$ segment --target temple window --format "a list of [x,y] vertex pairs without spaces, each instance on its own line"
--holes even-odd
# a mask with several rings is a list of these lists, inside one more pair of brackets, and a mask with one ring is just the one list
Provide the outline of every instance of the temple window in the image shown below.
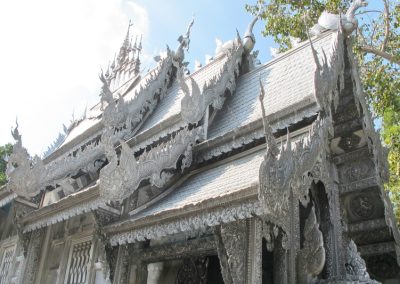
[[67,275],[65,284],[73,284],[86,283],[89,279],[90,263],[92,252],[92,241],[90,240],[85,241],[73,244],[71,248],[69,262],[67,270]]
[[4,249],[1,260],[0,271],[0,284],[4,284],[9,283],[8,277],[9,278],[10,277],[10,273],[12,266],[14,258],[15,250],[16,246],[14,245],[8,247]]

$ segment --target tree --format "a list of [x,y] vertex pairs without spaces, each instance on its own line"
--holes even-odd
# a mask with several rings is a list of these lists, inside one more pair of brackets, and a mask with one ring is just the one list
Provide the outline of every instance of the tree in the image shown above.
[[[389,149],[389,156],[390,178],[387,188],[395,205],[397,219],[400,223],[400,87],[400,36],[400,6],[398,0],[380,0],[379,5],[380,9],[361,9],[357,14],[359,25],[355,33],[355,41],[354,50],[361,67],[361,77],[369,106],[378,125],[380,124],[382,141]],[[271,0],[267,1],[259,0],[257,5],[246,5],[246,10],[254,14],[258,14],[261,8],[260,16],[264,20],[265,26],[263,36],[272,36],[279,45],[279,51],[284,51],[292,47],[293,38],[307,39],[307,30],[316,23],[321,13],[325,10],[334,13],[339,13],[346,10],[350,5],[351,0]]]
[[11,155],[13,147],[10,143],[7,144],[3,146],[0,146],[0,186],[4,185],[7,181],[6,173],[7,163],[7,158],[10,154]]

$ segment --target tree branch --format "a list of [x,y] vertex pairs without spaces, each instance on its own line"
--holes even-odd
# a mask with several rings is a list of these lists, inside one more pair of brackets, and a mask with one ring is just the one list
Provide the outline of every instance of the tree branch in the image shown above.
[[390,28],[389,13],[389,5],[387,1],[388,0],[383,0],[384,4],[384,18],[385,28],[384,39],[380,49],[383,53],[385,51],[389,36],[390,32]]
[[367,11],[362,11],[355,14],[356,16],[365,14],[370,13],[383,13],[382,11],[378,10],[365,10]]
[[391,54],[378,49],[374,48],[370,46],[362,46],[360,47],[361,51],[362,51],[376,55],[381,57],[393,63],[400,65],[400,60],[395,57],[395,56]]

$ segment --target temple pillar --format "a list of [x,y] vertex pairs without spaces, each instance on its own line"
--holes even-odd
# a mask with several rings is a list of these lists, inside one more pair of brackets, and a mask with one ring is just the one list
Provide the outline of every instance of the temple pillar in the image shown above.
[[288,283],[297,283],[297,270],[296,266],[297,254],[300,248],[300,224],[299,219],[300,221],[299,210],[299,204],[298,199],[294,196],[292,188],[289,197],[289,204],[291,204],[290,208],[289,229],[290,232],[289,237],[289,243],[287,263]]
[[159,283],[161,275],[163,268],[163,262],[158,262],[156,263],[149,263],[147,266],[148,275],[147,278],[147,284],[155,284]]
[[128,284],[129,279],[129,247],[124,245],[120,245],[118,249],[118,252],[116,264],[114,283],[119,284]]
[[222,276],[225,284],[241,284],[246,282],[248,243],[248,229],[246,220],[242,220],[226,224],[222,224],[216,234],[218,256],[220,261]]
[[258,218],[253,218],[248,222],[249,226],[249,231],[248,260],[247,283],[262,283],[262,242],[263,238],[262,233],[262,226],[263,228],[262,221]]
[[39,264],[42,251],[42,246],[45,235],[46,228],[42,228],[32,232],[31,235],[27,250],[27,253],[25,263],[24,271],[22,279],[22,283],[27,284],[31,284],[35,283],[36,277],[38,276]]

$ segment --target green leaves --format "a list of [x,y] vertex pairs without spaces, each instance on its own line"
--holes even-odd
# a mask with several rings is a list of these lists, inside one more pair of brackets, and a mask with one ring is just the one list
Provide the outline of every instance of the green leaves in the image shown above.
[[0,146],[0,186],[5,184],[7,181],[6,174],[5,174],[7,166],[7,158],[12,152],[12,148],[13,148],[11,144],[7,144],[3,146]]

